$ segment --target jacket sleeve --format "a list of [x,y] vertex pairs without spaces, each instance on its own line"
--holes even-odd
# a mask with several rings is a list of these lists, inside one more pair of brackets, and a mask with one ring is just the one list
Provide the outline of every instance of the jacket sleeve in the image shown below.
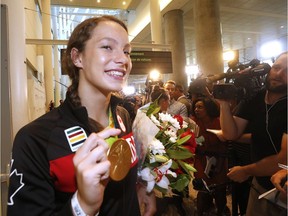
[[30,127],[23,127],[18,133],[15,138],[13,146],[12,155],[10,177],[8,196],[7,216],[21,215],[24,216],[34,216],[39,215],[43,216],[50,215],[72,215],[70,200],[69,197],[67,203],[58,204],[56,200],[54,185],[49,172],[49,161],[46,154],[46,148],[47,142],[45,142],[45,138],[38,134],[35,136],[36,132],[31,130],[38,130]]

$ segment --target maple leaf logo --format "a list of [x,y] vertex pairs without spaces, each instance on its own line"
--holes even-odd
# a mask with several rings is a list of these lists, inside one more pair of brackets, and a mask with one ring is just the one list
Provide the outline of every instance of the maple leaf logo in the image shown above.
[[[17,169],[14,169],[10,174],[10,181],[14,182],[14,184],[15,185],[11,186],[12,191],[7,204],[9,205],[13,205],[14,203],[13,198],[22,187],[24,187],[25,184],[23,182],[23,173],[18,173]],[[14,160],[13,158],[11,162],[11,167],[12,167]]]

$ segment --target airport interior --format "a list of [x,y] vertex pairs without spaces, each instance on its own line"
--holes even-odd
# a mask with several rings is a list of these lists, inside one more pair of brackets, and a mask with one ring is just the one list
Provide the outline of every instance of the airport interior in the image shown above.
[[[57,108],[65,98],[70,81],[68,76],[61,66],[61,59],[70,35],[76,26],[86,19],[97,16],[108,15],[115,16],[124,22],[128,28],[129,39],[132,46],[131,59],[133,65],[131,73],[121,94],[125,96],[138,95],[144,98],[147,93],[147,85],[172,80],[182,85],[186,93],[195,79],[215,76],[212,80],[221,83],[230,70],[240,65],[249,66],[255,61],[272,65],[278,55],[287,50],[287,0],[281,0],[148,0],[21,0],[1,0],[1,149],[1,213],[5,216],[7,199],[7,190],[12,147],[14,138],[20,128],[48,112],[52,105]],[[185,200],[187,215],[194,215],[191,205],[191,198]],[[172,207],[169,215],[178,215]],[[157,78],[152,76],[156,69]],[[191,196],[195,196],[195,192],[191,191]]]

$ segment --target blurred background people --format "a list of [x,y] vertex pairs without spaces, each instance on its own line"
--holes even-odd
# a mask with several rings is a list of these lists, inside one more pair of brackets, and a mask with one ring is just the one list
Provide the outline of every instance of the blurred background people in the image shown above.
[[155,86],[152,92],[150,98],[151,96],[151,101],[153,102],[158,99],[158,104],[162,113],[167,113],[167,109],[168,111],[170,97],[168,92],[163,88],[159,86]]
[[216,102],[212,99],[202,97],[204,98],[199,98],[193,101],[192,109],[194,114],[192,119],[194,120],[199,127],[199,135],[204,137],[205,141],[201,145],[197,145],[194,165],[197,171],[194,175],[195,177],[193,185],[203,182],[202,180],[206,181],[207,186],[211,191],[204,187],[201,189],[193,187],[194,189],[199,190],[197,194],[197,211],[199,216],[207,214],[213,210],[215,199],[215,204],[217,211],[217,215],[226,215],[227,208],[226,207],[227,200],[226,199],[226,183],[229,181],[226,175],[228,170],[227,147],[227,143],[220,141],[218,137],[213,133],[206,130],[209,129],[220,129],[219,108]]
[[176,85],[175,81],[171,80],[168,80],[164,85],[164,89],[169,92],[170,98],[170,103],[167,112],[172,115],[181,115],[183,117],[188,117],[188,112],[186,106],[182,103],[179,102],[174,99],[174,94]]
[[174,99],[177,101],[182,103],[186,106],[188,115],[190,117],[192,110],[192,103],[190,99],[188,99],[184,93],[184,89],[182,85],[178,84],[175,85],[175,90],[173,94],[174,95]]

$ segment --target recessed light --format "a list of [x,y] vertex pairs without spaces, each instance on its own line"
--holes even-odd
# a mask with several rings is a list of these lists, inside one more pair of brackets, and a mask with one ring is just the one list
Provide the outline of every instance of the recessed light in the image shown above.
[[282,29],[285,27],[283,25],[279,27]]
[[123,0],[122,5],[126,5],[126,1],[124,1]]
[[102,0],[97,0],[97,3],[100,3],[101,1]]

